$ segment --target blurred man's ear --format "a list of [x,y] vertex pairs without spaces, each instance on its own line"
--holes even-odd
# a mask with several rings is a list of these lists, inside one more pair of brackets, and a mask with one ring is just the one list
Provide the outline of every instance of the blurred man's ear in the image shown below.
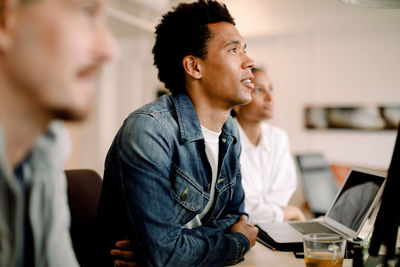
[[17,0],[0,0],[0,52],[7,48],[7,47],[10,43],[10,33],[9,31],[12,24],[11,22],[11,18],[10,14],[11,12],[11,8],[14,8]]
[[4,27],[4,26],[6,23],[7,16],[10,3],[10,0],[0,0],[0,27]]
[[5,14],[6,4],[7,4],[6,0],[0,0],[0,27],[4,27],[3,26],[5,22]]

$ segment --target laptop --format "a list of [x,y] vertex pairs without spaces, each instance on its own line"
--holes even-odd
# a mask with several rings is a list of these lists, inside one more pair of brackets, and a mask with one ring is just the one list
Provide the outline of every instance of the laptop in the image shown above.
[[385,180],[387,173],[384,171],[380,171],[357,167],[353,167],[350,171],[345,181],[339,190],[326,215],[320,218],[301,222],[285,222],[260,224],[256,225],[260,230],[258,240],[262,243],[273,249],[285,251],[303,251],[302,241],[303,235],[310,233],[336,233],[348,239],[357,239],[358,235],[367,219],[380,199],[384,186]]

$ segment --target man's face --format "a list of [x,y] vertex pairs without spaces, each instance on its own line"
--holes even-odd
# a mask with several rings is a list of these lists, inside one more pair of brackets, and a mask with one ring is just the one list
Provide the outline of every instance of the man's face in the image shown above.
[[13,15],[13,24],[10,30],[11,42],[4,54],[5,71],[11,85],[22,94],[28,96],[35,112],[42,112],[51,119],[56,118],[77,120],[84,118],[90,109],[92,99],[95,92],[95,76],[102,64],[112,57],[114,44],[109,35],[106,25],[104,0],[37,0],[22,6],[17,6]]
[[239,111],[239,117],[243,120],[254,121],[258,122],[267,119],[272,119],[274,115],[274,100],[273,87],[271,82],[267,74],[262,71],[254,71],[254,83],[255,87],[252,91],[252,100],[249,104],[242,106],[238,107]]
[[224,22],[220,22],[207,25],[213,36],[207,41],[207,55],[205,59],[201,61],[201,72],[202,74],[201,81],[210,100],[215,104],[225,109],[229,109],[236,105],[247,103],[251,101],[251,91],[253,88],[251,68],[254,66],[254,61],[246,55],[246,46],[243,39],[237,30],[232,24]]

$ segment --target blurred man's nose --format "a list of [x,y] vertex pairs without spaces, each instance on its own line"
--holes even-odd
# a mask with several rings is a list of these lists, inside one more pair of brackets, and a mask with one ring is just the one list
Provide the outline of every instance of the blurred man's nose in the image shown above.
[[101,62],[105,62],[109,61],[115,57],[118,52],[116,42],[114,38],[106,27],[102,27],[102,28],[98,30],[98,35],[95,42],[94,46],[94,50],[95,56],[97,61]]

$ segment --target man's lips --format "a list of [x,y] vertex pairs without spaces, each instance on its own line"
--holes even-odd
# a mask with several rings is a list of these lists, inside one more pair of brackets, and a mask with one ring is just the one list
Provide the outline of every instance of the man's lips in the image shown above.
[[244,78],[246,79],[242,79],[241,82],[245,84],[245,86],[250,87],[248,88],[254,89],[254,83],[253,83],[251,78]]

